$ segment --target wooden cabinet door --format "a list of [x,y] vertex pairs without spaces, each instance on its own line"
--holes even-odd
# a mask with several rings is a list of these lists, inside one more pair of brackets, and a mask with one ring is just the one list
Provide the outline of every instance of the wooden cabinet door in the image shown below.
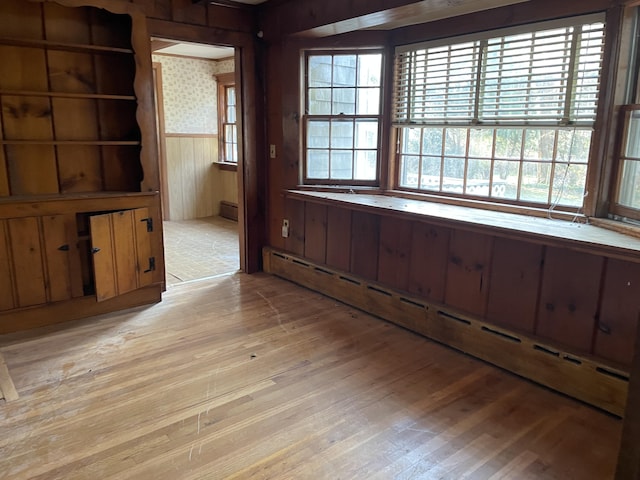
[[13,273],[11,267],[9,249],[9,242],[7,236],[7,220],[0,220],[0,311],[9,310],[15,307],[13,285]]
[[51,215],[41,217],[47,275],[48,300],[53,302],[67,300],[71,298],[83,296],[82,278],[75,219],[73,213],[65,215]]
[[38,217],[11,218],[7,220],[10,246],[9,250],[12,259],[14,283],[18,308],[47,303],[47,297],[45,279],[45,271],[43,263],[43,256]]
[[97,301],[102,301],[137,289],[152,283],[152,272],[155,268],[154,259],[151,255],[150,239],[149,234],[152,229],[152,222],[147,208],[121,211],[113,213],[91,216],[90,220],[93,263]]

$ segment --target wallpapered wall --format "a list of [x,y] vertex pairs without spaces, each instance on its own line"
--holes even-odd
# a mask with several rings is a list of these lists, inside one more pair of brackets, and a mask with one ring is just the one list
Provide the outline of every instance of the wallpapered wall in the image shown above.
[[165,132],[169,134],[217,134],[217,82],[213,76],[234,71],[234,59],[226,59],[218,61],[163,55],[153,55],[153,61],[162,63],[162,79]]

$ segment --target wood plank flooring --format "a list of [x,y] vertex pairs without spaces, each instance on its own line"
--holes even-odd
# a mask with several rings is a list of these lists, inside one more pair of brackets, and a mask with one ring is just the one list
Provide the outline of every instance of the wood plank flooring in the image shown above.
[[173,286],[158,305],[32,332],[0,336],[0,349],[20,398],[0,404],[0,479],[181,479],[550,479],[605,480],[613,477],[622,421],[320,295],[266,274],[234,275]]

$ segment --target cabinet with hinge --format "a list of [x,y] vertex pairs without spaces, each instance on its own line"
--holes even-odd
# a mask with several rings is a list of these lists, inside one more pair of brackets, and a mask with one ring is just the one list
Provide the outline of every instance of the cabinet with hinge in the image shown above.
[[145,17],[133,3],[117,0],[3,0],[0,4],[0,264],[0,333],[66,320],[159,300],[164,282],[164,266],[161,228],[152,229],[161,222],[151,61]]

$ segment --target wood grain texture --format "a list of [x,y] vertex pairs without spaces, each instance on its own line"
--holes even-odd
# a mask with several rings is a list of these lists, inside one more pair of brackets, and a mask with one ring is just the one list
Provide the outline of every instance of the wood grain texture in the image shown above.
[[304,251],[305,237],[305,203],[303,202],[292,200],[287,200],[285,204],[285,219],[289,219],[289,236],[285,240],[285,246],[286,250],[303,256]]
[[322,263],[326,263],[327,237],[327,207],[311,203],[305,203],[305,231],[304,256],[316,262]]
[[442,227],[438,227],[420,222],[414,222],[411,239],[411,258],[409,270],[408,285],[409,292],[432,301],[442,303],[444,299],[450,230]]
[[344,271],[348,271],[350,266],[351,246],[351,210],[331,206],[327,206],[327,242],[326,263],[330,266]]
[[536,334],[584,352],[590,352],[595,332],[596,318],[599,300],[604,258],[552,247],[546,250],[538,316]]
[[489,290],[493,238],[489,236],[461,230],[453,230],[450,236],[445,293],[445,303],[466,312],[483,316],[485,312]]
[[356,211],[352,212],[351,231],[351,251],[350,272],[361,277],[371,280],[376,280],[378,272],[380,233],[380,216]]
[[496,237],[494,244],[487,315],[487,320],[497,324],[513,328],[520,331],[531,333],[535,331],[536,310],[537,306],[543,259],[543,246],[521,242]]
[[603,291],[603,299],[596,332],[594,352],[598,356],[618,362],[626,366],[630,366],[633,359],[635,340],[637,334],[640,317],[640,265],[610,259],[607,263]]
[[19,308],[33,305],[44,304],[47,300],[45,282],[45,273],[43,263],[43,247],[41,242],[39,222],[37,217],[27,217],[7,220],[7,224],[9,232],[10,246],[17,301]]
[[7,480],[22,478],[180,479],[211,478],[239,479],[258,478],[368,479],[411,478],[564,478],[567,472],[582,480],[611,479],[621,424],[618,420],[325,297],[264,274],[238,275],[171,288],[159,305],[81,322],[59,329],[0,337],[0,347],[21,399],[3,405],[0,427],[0,469]]
[[3,399],[7,402],[13,401],[18,399],[19,397],[3,357],[2,353],[0,353],[0,399]]
[[410,265],[412,253],[411,235],[412,229],[412,223],[405,219],[399,219],[383,215],[380,219],[380,240],[378,258],[378,270],[377,279],[382,283],[390,286],[393,288],[406,291],[408,287],[408,281]]
[[7,220],[0,220],[0,310],[8,310],[15,307],[13,273],[9,247],[10,245],[8,237],[7,224]]
[[115,263],[115,256],[113,234],[112,218],[111,214],[104,214],[90,216],[91,245],[93,269],[96,294],[96,298],[98,302],[115,297],[118,292],[118,287],[116,279],[117,273]]

